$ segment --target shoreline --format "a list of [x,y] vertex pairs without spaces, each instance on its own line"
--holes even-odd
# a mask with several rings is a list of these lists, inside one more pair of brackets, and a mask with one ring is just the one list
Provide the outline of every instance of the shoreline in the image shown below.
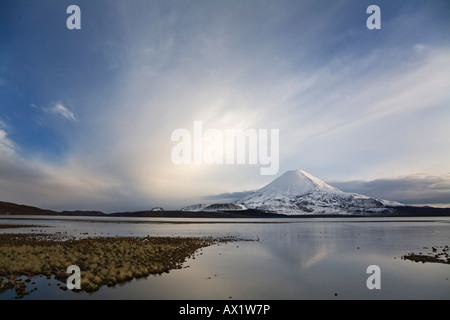
[[[40,228],[45,227],[49,227],[47,226],[35,225],[31,225],[13,224],[0,224],[0,229],[7,229],[24,228],[31,228],[38,227]],[[23,219],[26,220],[28,219]],[[21,218],[20,220],[22,220]]]
[[[218,217],[212,218],[208,217],[202,219],[211,219],[207,221],[202,221],[201,218],[192,218],[192,220],[174,220],[177,219],[188,219],[190,218],[167,217],[141,217],[127,216],[129,217],[105,216],[94,217],[90,216],[75,216],[49,215],[38,217],[34,215],[10,216],[4,216],[0,215],[0,221],[16,220],[21,221],[57,221],[80,222],[94,223],[135,224],[228,224],[279,224],[304,223],[313,223],[320,219],[343,219],[341,220],[324,220],[323,222],[332,223],[342,222],[348,219],[354,218],[362,220],[351,220],[352,223],[366,223],[377,222],[381,223],[394,222],[417,222],[430,223],[446,217],[438,216],[384,216],[380,217],[368,216],[306,216],[285,218],[281,217],[277,219],[266,219],[264,217],[252,218],[235,218],[231,219]],[[33,227],[45,227],[42,225],[23,225],[15,223],[13,227],[8,227],[2,228],[0,223],[0,230],[5,229]],[[119,220],[115,218],[139,218],[143,219],[147,218],[151,219],[153,218],[158,220]],[[376,218],[392,218],[388,220],[384,219],[380,220]],[[4,223],[4,227],[10,224]],[[309,220],[306,218],[314,218]],[[427,219],[419,219],[421,218],[429,218]],[[264,219],[263,221],[257,219]]]

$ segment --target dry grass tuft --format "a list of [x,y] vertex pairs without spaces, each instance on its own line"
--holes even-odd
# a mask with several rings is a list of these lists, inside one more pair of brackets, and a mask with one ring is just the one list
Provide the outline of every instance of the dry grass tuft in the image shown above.
[[[70,275],[65,272],[69,265],[78,265],[81,270],[81,291],[91,292],[96,291],[103,285],[112,286],[122,282],[138,278],[146,277],[151,274],[158,274],[181,267],[186,258],[194,254],[196,250],[214,243],[213,239],[187,238],[155,237],[138,238],[134,237],[70,239],[64,241],[28,234],[0,234],[0,293],[6,290],[16,288],[16,298],[20,298],[29,293],[26,289],[26,283],[18,280],[20,276],[34,277],[40,275],[44,275],[48,278],[54,275],[56,279],[65,283]],[[60,287],[64,290],[65,286]]]

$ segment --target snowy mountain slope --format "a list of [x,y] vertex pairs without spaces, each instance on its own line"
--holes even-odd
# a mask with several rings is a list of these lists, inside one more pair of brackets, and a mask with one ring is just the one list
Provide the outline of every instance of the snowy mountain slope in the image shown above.
[[286,214],[351,214],[356,213],[360,214],[387,213],[392,212],[391,207],[404,205],[396,202],[372,198],[367,196],[351,193],[347,193],[329,185],[304,171],[300,170],[293,170],[287,172],[264,187],[236,202],[248,208]]
[[217,204],[199,204],[191,205],[181,208],[181,211],[188,211],[192,212],[203,211],[208,211],[212,212],[219,211],[229,211],[242,210],[246,210],[248,209],[244,206],[240,204],[228,203],[221,203]]
[[207,208],[208,204],[196,204],[192,205],[189,205],[184,207],[179,210],[182,211],[191,211],[193,212],[198,211],[202,211],[206,206]]

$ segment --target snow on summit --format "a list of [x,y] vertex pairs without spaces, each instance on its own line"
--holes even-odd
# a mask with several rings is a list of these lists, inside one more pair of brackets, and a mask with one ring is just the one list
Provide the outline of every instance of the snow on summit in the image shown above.
[[[343,193],[340,190],[331,186],[302,170],[292,170],[287,172],[256,192],[256,197],[260,197],[261,199],[274,198],[281,196],[297,196],[304,195],[313,191],[319,191],[335,193]],[[254,197],[254,195],[250,195],[249,197]]]

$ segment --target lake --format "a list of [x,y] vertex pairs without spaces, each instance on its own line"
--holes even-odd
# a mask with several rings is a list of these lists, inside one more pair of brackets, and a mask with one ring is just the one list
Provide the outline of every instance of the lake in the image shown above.
[[[0,224],[18,224],[35,225],[35,227],[14,229],[0,229],[0,233],[49,233],[81,237],[104,236],[168,236],[211,237],[220,238],[231,237],[237,241],[221,243],[199,250],[194,258],[187,259],[183,268],[110,287],[103,287],[95,293],[79,293],[59,290],[56,280],[43,277],[34,278],[39,289],[22,299],[236,299],[258,300],[263,299],[445,299],[450,299],[450,264],[412,262],[401,257],[409,253],[431,253],[432,247],[450,246],[450,217],[394,218],[369,217],[365,218],[226,219],[140,218],[70,217],[34,216],[1,216]],[[369,290],[366,284],[368,277],[367,268],[372,265],[380,266],[380,289]],[[15,295],[13,289],[0,294],[0,299],[13,299]]]

